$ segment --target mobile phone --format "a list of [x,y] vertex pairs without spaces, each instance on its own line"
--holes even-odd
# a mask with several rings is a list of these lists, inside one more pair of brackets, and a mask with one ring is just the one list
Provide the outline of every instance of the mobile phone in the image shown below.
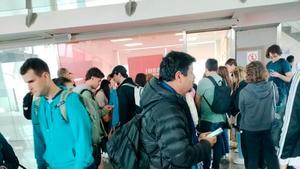
[[218,129],[214,131],[207,135],[207,137],[213,137],[219,135],[223,132],[223,129],[222,128],[218,128]]

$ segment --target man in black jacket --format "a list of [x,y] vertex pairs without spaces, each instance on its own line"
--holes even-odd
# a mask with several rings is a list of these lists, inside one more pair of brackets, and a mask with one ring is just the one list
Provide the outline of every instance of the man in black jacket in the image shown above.
[[18,159],[15,154],[11,146],[6,140],[0,132],[0,169],[17,169],[19,165],[19,163]]
[[128,77],[127,71],[124,66],[120,65],[119,65],[114,68],[112,72],[113,78],[114,81],[118,83],[117,94],[118,94],[119,114],[119,120],[120,124],[118,125],[122,126],[133,118],[136,112],[136,106],[134,96],[134,88],[131,86],[135,86],[134,82],[133,81],[130,77]]
[[[184,97],[187,92],[192,88],[194,79],[193,68],[192,64],[195,60],[193,57],[185,53],[179,52],[170,52],[162,61],[160,65],[160,73],[159,80],[153,77],[151,80],[145,87],[141,99],[141,105],[144,111],[147,111],[142,119],[141,138],[140,138],[143,146],[150,159],[150,168],[182,168],[191,169],[191,167],[196,167],[199,162],[204,161],[210,164],[211,152],[211,147],[216,141],[216,137],[206,137],[207,133],[202,134],[198,139],[190,111]],[[205,167],[209,169],[209,165]]]

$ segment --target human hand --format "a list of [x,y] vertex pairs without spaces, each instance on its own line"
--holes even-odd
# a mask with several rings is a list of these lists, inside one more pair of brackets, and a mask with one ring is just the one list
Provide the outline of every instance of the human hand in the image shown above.
[[270,73],[271,78],[272,77],[276,77],[278,78],[282,75],[277,72],[274,71]]
[[210,137],[207,136],[212,132],[207,132],[205,133],[201,133],[198,139],[199,139],[199,141],[201,140],[205,140],[209,142],[212,148],[214,145],[217,141],[217,140],[216,136]]
[[107,113],[109,114],[104,114],[106,115],[102,116],[103,121],[106,122],[106,123],[111,121],[112,117],[111,113]]
[[110,111],[111,111],[113,107],[110,105],[105,105],[104,108],[105,110]]
[[206,135],[208,135],[212,132],[204,132],[206,133],[202,133],[200,134],[198,140],[199,138],[199,140],[204,138],[208,136]]

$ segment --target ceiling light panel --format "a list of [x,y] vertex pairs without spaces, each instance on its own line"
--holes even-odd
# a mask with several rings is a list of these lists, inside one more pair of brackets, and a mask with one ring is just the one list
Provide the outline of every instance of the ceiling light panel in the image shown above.
[[142,43],[130,43],[128,44],[123,45],[127,47],[141,46],[144,44]]
[[112,42],[122,42],[134,40],[131,38],[123,38],[121,39],[115,39],[109,40]]

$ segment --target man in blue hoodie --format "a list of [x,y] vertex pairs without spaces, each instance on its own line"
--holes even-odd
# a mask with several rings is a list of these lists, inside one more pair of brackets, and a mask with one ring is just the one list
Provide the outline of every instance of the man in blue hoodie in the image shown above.
[[[80,100],[79,95],[72,93],[68,95],[65,102],[61,101],[62,91],[59,87],[55,85],[51,79],[49,69],[46,63],[42,60],[38,58],[30,58],[25,61],[20,70],[23,79],[28,85],[30,92],[32,92],[35,97],[39,97],[39,106],[32,106],[32,115],[33,131],[35,156],[37,163],[38,169],[46,169],[47,167],[51,169],[79,169],[92,168],[93,166],[91,128],[91,123],[87,112]],[[60,111],[60,106],[64,104],[67,112],[67,122],[63,117]]]

